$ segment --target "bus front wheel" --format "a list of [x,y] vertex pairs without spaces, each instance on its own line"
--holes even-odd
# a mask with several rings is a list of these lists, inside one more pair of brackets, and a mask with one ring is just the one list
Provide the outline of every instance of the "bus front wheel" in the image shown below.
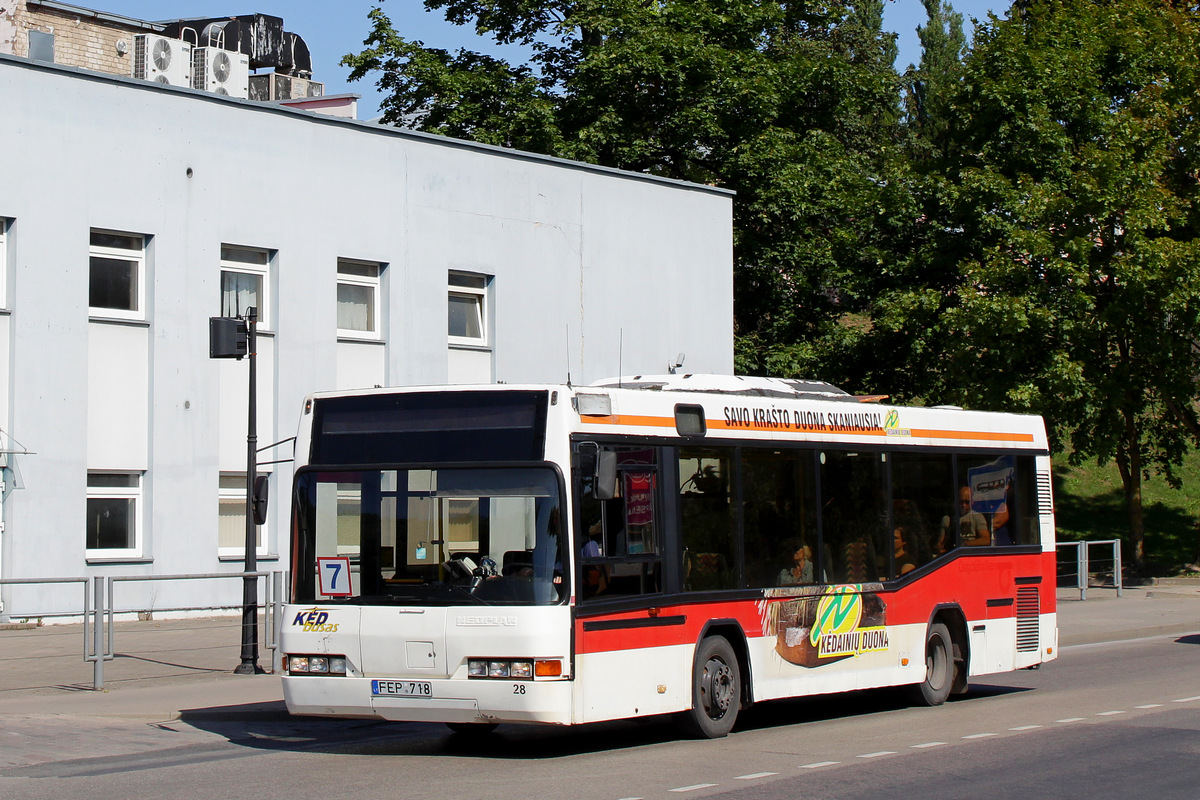
[[728,640],[721,636],[711,636],[702,640],[696,650],[693,670],[692,707],[685,717],[686,726],[691,733],[701,738],[721,738],[728,734],[736,720],[741,702],[741,677],[736,655]]
[[931,625],[928,632],[925,648],[926,677],[923,682],[910,686],[910,695],[912,700],[919,705],[936,706],[943,704],[948,697],[954,684],[955,672],[955,664],[952,656],[953,644],[948,627],[944,624],[939,622]]

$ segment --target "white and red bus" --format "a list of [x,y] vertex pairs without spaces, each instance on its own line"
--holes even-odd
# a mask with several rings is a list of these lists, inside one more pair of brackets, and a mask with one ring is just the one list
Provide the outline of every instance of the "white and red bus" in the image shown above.
[[888,686],[908,686],[916,703],[939,705],[975,676],[1037,666],[1056,656],[1055,548],[1048,443],[1041,418],[949,408],[893,407],[816,382],[696,375],[636,376],[587,386],[448,386],[318,394],[307,399],[298,436],[293,521],[291,602],[283,618],[284,697],[293,714],[446,722],[457,730],[483,731],[501,722],[569,724],[676,713],[700,736],[726,735],[743,707],[765,700]]

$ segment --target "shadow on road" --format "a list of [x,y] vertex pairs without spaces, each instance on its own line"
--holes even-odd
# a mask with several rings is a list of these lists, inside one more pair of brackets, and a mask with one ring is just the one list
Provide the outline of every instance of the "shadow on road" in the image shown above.
[[[235,745],[266,750],[385,756],[445,756],[528,760],[561,758],[667,744],[686,738],[672,715],[568,727],[504,724],[487,734],[458,734],[441,724],[292,717],[279,702],[248,706],[196,709],[183,712],[180,720],[195,728],[220,735]],[[741,713],[734,734],[899,710],[909,705],[905,692],[891,688],[756,704]],[[972,686],[967,694],[950,699],[951,704],[969,703],[1032,689],[1004,685],[982,684]]]

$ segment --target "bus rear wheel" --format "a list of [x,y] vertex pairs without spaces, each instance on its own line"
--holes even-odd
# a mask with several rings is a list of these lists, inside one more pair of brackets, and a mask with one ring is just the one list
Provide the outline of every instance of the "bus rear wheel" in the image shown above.
[[741,682],[740,671],[736,655],[728,640],[721,636],[712,636],[703,639],[697,647],[694,662],[692,688],[693,702],[691,710],[685,714],[685,724],[690,733],[700,738],[720,738],[727,735],[736,721],[741,701]]
[[946,701],[954,685],[956,667],[952,656],[953,644],[948,628],[945,624],[938,622],[931,625],[928,631],[925,648],[926,677],[923,682],[909,687],[910,696],[914,703],[927,706],[938,706]]

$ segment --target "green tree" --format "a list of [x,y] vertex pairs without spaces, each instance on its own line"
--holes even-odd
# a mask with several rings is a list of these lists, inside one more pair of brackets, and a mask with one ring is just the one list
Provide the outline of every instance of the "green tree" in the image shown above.
[[926,24],[916,29],[922,52],[919,66],[910,65],[907,71],[906,113],[908,123],[914,130],[918,140],[932,148],[943,142],[950,122],[949,104],[960,83],[962,59],[968,49],[963,27],[963,17],[945,0],[922,0],[928,18]]
[[952,290],[926,283],[926,315],[944,367],[931,376],[933,397],[987,407],[1044,412],[1056,446],[1069,447],[1072,459],[1115,460],[1124,484],[1134,561],[1140,566],[1144,555],[1141,482],[1154,471],[1176,484],[1175,470],[1200,429],[1196,419],[1197,377],[1200,373],[1200,256],[1197,197],[1200,186],[1200,86],[1197,79],[1200,33],[1194,4],[1161,0],[1029,0],[1014,7],[1009,20],[994,20],[978,29],[950,115],[948,162],[932,172],[926,188],[925,254],[935,275],[958,275]]
[[501,43],[523,45],[530,56],[518,64],[478,53],[432,49],[398,35],[383,9],[371,11],[372,30],[363,52],[345,57],[355,79],[377,74],[385,120],[447,135],[734,189],[735,289],[739,369],[787,374],[817,374],[863,330],[847,323],[866,305],[871,275],[883,257],[874,245],[876,220],[898,140],[899,96],[893,36],[882,33],[882,0],[426,0],[424,6]]

